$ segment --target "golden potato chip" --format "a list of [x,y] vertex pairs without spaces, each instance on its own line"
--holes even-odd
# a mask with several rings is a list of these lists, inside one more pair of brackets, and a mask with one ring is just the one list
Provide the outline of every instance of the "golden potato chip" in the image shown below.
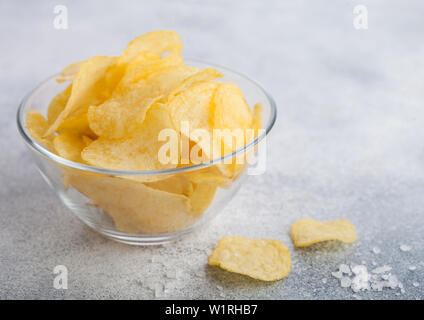
[[46,133],[47,136],[55,132],[62,122],[66,118],[77,110],[86,110],[91,105],[96,105],[106,98],[109,89],[106,85],[107,78],[106,75],[107,71],[116,63],[116,57],[96,56],[85,61],[81,64],[77,73],[72,83],[72,88],[70,96],[64,109],[55,120]]
[[150,108],[142,125],[131,136],[120,139],[111,139],[100,137],[83,150],[82,157],[86,162],[92,165],[105,168],[121,170],[158,170],[176,167],[177,164],[172,163],[164,164],[159,161],[158,154],[162,144],[158,139],[159,134],[162,129],[173,129],[173,125],[168,112],[161,104],[155,104]]
[[217,185],[208,183],[197,183],[194,184],[192,193],[189,196],[191,207],[191,211],[194,216],[200,216],[209,206],[212,202],[215,195],[217,189]]
[[[184,65],[183,59],[180,53],[173,52],[163,58],[159,57],[142,55],[142,57],[134,59],[126,68],[126,72],[118,84],[115,90],[114,95],[120,95],[141,87],[138,83],[150,75],[168,68],[177,67],[183,67],[193,69]],[[145,82],[140,83],[144,84]]]
[[56,136],[53,141],[53,144],[56,151],[60,156],[68,160],[76,162],[83,162],[81,157],[81,153],[83,149],[86,145],[84,141],[81,136],[73,133],[63,133]]
[[26,128],[32,137],[44,145],[50,150],[52,150],[52,136],[50,136],[43,138],[44,134],[48,128],[48,124],[46,119],[38,111],[34,110],[29,110],[27,114],[26,122],[25,124]]
[[250,128],[253,119],[251,111],[245,100],[239,87],[233,83],[229,82],[219,84],[214,97],[215,112],[214,110],[214,128],[221,129],[239,129],[244,130]]
[[209,81],[214,80],[214,79],[223,77],[224,75],[213,68],[208,68],[201,70],[191,75],[186,79],[178,86],[170,92],[168,97],[168,101],[172,100],[176,95],[194,85],[195,83]]
[[212,99],[218,84],[211,82],[203,82],[198,84],[194,85],[173,98],[168,104],[168,108],[172,119],[177,130],[181,132],[181,126],[183,121],[187,121],[189,123],[191,131],[197,129],[205,129],[212,133],[212,121],[211,117],[212,113]]
[[178,174],[164,179],[151,182],[145,182],[145,185],[151,188],[160,190],[172,193],[181,194],[189,196],[193,193],[193,185],[189,179],[182,174]]
[[289,250],[283,243],[277,240],[269,239],[250,239],[237,236],[228,236],[223,238],[219,241],[218,245],[209,257],[209,264],[213,266],[218,266],[228,271],[246,275],[255,279],[266,281],[274,281],[282,279],[289,274],[291,266],[291,259]]
[[90,129],[88,120],[88,116],[86,112],[85,113],[81,113],[77,115],[70,117],[66,119],[62,122],[57,130],[58,133],[72,133],[80,136],[85,135],[92,138],[96,138],[96,134]]
[[255,104],[253,113],[252,126],[254,130],[255,128],[255,136],[257,136],[258,132],[256,131],[262,128],[262,112],[263,108],[261,103],[256,103],[258,104]]
[[183,229],[191,225],[196,220],[190,213],[190,204],[188,198],[184,195],[167,192],[151,188],[141,183],[130,180],[107,176],[103,176],[79,171],[67,168],[65,172],[65,180],[76,189],[90,199],[99,207],[104,210],[113,218],[116,228],[121,231],[129,233],[161,233],[172,232]]
[[130,42],[119,59],[119,63],[128,63],[135,57],[144,51],[148,51],[154,53],[158,55],[162,55],[167,52],[180,52],[183,48],[181,39],[176,31],[161,30],[147,33],[136,38]]
[[139,127],[144,120],[147,111],[154,102],[167,95],[170,90],[195,71],[191,68],[183,66],[169,67],[149,75],[146,80],[141,80],[132,90],[117,96],[114,95],[102,104],[98,106],[91,106],[88,111],[90,126],[94,132],[98,135],[109,138],[121,138],[130,134]]
[[59,84],[60,83],[67,81],[72,81],[77,73],[78,73],[79,69],[84,62],[85,61],[81,61],[79,62],[73,63],[64,68],[61,73],[59,77],[56,78],[56,80]]
[[291,232],[293,242],[296,247],[305,247],[319,242],[331,240],[338,240],[347,243],[355,242],[358,238],[355,230],[355,226],[346,220],[341,219],[325,222],[319,222],[312,219],[302,219],[293,224]]
[[66,88],[66,89],[55,96],[50,103],[48,108],[47,115],[47,120],[49,125],[52,125],[57,118],[64,109],[69,98],[72,90],[72,84]]

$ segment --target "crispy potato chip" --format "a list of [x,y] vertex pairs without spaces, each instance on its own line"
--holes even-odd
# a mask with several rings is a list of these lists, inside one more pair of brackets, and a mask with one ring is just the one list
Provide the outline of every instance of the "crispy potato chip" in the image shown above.
[[277,240],[269,239],[250,239],[237,236],[228,236],[221,239],[216,248],[209,257],[209,264],[213,266],[218,266],[228,271],[246,275],[255,279],[266,281],[274,281],[282,279],[289,274],[291,266],[291,259],[289,250],[283,243]]
[[95,133],[90,129],[88,119],[87,113],[81,113],[77,115],[70,117],[66,119],[62,122],[57,130],[58,133],[71,133],[82,136],[83,135],[93,138],[97,137]]
[[108,78],[106,76],[107,71],[115,64],[117,58],[113,57],[99,56],[95,56],[85,61],[80,66],[75,78],[72,83],[72,88],[70,96],[65,107],[58,117],[55,120],[46,133],[47,136],[55,132],[62,122],[66,118],[77,110],[86,110],[91,105],[96,105],[106,98],[110,88],[107,87]]
[[104,210],[113,218],[116,228],[121,231],[129,233],[159,233],[172,232],[186,228],[196,220],[190,213],[190,202],[186,196],[179,194],[171,193],[151,188],[141,183],[130,180],[107,176],[102,176],[70,169],[65,171],[65,180],[76,189],[90,199],[99,207]]
[[250,128],[253,120],[251,111],[245,100],[241,91],[238,86],[230,82],[220,83],[217,89],[214,98],[215,111],[214,112],[214,128],[221,129],[239,129],[244,130]]
[[139,127],[144,120],[147,111],[154,102],[167,95],[170,90],[195,71],[191,68],[182,66],[170,67],[163,69],[148,76],[146,80],[141,80],[133,90],[116,96],[114,94],[111,99],[98,106],[91,106],[88,111],[90,126],[94,132],[98,135],[109,138],[121,138],[130,134]]
[[193,193],[193,185],[189,179],[182,174],[178,174],[161,180],[150,182],[146,182],[145,185],[151,188],[160,190],[172,193],[181,194],[189,196]]
[[78,73],[79,69],[84,62],[85,61],[81,61],[79,62],[73,63],[64,68],[61,73],[59,77],[55,79],[59,83],[61,83],[67,81],[72,81],[77,73]]
[[130,42],[119,59],[119,63],[128,63],[138,55],[143,52],[148,51],[154,53],[158,55],[162,55],[167,52],[180,52],[183,48],[181,39],[175,31],[161,30],[147,33],[136,38]]
[[70,96],[72,89],[72,84],[66,88],[66,89],[55,96],[50,103],[48,108],[47,115],[47,120],[49,125],[52,125],[60,114],[64,109]]
[[69,133],[63,133],[58,135],[54,138],[53,143],[55,149],[60,156],[68,160],[76,162],[83,162],[81,156],[81,152],[86,146],[85,142],[81,136],[73,133],[67,132]]
[[123,170],[158,170],[176,167],[177,164],[170,163],[168,164],[162,164],[158,159],[158,154],[162,144],[158,139],[159,134],[162,129],[173,129],[173,125],[168,112],[161,104],[154,104],[147,113],[146,118],[142,126],[130,136],[122,139],[111,139],[100,137],[83,150],[82,154],[82,158],[90,164],[95,166],[112,169]]
[[212,99],[218,85],[213,82],[204,82],[194,85],[173,98],[168,104],[168,108],[172,119],[177,130],[181,132],[181,126],[183,121],[187,121],[190,126],[190,130],[201,129],[205,129],[212,133],[212,121],[211,117],[212,113]]
[[201,215],[209,206],[211,204],[214,197],[217,189],[217,185],[213,184],[205,183],[195,183],[193,189],[193,190],[189,197],[192,209],[191,212],[196,217]]
[[[140,86],[139,82],[146,78],[150,75],[168,68],[175,67],[183,67],[184,63],[183,59],[180,53],[173,52],[163,58],[153,56],[147,56],[143,55],[141,58],[137,58],[129,64],[126,68],[126,72],[118,84],[115,90],[114,95],[125,94],[130,91],[132,91],[136,88],[140,88],[142,84],[146,84],[146,82],[142,82]],[[191,68],[186,66],[185,66],[187,68]]]
[[224,75],[213,68],[206,68],[195,73],[185,79],[181,84],[171,91],[168,97],[168,101],[172,100],[176,95],[187,89],[195,84],[195,83],[209,81],[214,80],[214,79],[223,77]]
[[255,104],[253,113],[252,126],[254,130],[255,128],[255,136],[259,135],[258,134],[258,130],[262,128],[262,112],[263,108],[261,103],[256,103],[258,104]]
[[331,240],[338,240],[347,243],[355,242],[358,238],[355,230],[355,226],[346,220],[341,219],[325,222],[319,222],[312,219],[302,219],[293,224],[291,232],[293,242],[296,247],[305,247],[319,242]]
[[26,122],[25,124],[26,128],[32,137],[44,145],[51,151],[53,146],[52,141],[53,135],[43,138],[44,134],[48,128],[48,124],[46,119],[38,111],[34,110],[29,110],[27,114]]

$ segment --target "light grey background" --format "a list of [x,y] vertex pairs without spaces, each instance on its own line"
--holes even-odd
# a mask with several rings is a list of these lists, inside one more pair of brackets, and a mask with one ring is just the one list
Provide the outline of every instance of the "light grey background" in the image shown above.
[[[398,295],[398,290],[359,293],[358,297],[374,299],[424,299],[424,105],[424,26],[422,1],[224,1],[10,1],[0,0],[1,53],[0,71],[0,298],[154,298],[154,284],[165,284],[170,289],[164,298],[196,298],[353,299],[353,291],[342,287],[331,274],[340,263],[388,264],[404,285],[406,293]],[[278,119],[268,143],[267,174],[251,178],[227,207],[210,225],[178,242],[160,247],[131,247],[107,240],[88,228],[63,206],[38,173],[16,129],[15,115],[19,100],[39,82],[68,64],[97,54],[118,55],[133,37],[155,29],[174,29],[180,33],[185,45],[184,55],[231,67],[259,81],[274,97],[278,105]],[[264,283],[207,266],[207,254],[221,237],[230,234],[281,239],[290,249],[294,261],[289,277],[276,283]],[[346,218],[356,225],[360,241],[352,245],[326,245],[303,250],[294,249],[289,236],[290,225],[302,216],[324,220]],[[69,268],[69,289],[61,292],[53,288],[53,267],[61,263]],[[353,7],[359,3],[367,6],[369,13],[369,30],[356,30],[353,26]],[[69,15],[69,30],[53,29],[53,7],[58,4],[67,5]],[[177,269],[180,279],[167,279],[165,275]],[[402,244],[410,245],[412,250],[404,253],[398,248]],[[380,254],[372,253],[373,246],[382,249]],[[409,271],[408,266],[417,266],[415,271]]]

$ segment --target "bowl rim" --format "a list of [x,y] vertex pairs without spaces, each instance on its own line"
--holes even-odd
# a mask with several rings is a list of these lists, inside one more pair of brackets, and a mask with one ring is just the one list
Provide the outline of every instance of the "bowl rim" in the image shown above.
[[276,103],[270,94],[257,82],[243,74],[226,67],[216,64],[197,59],[188,58],[184,60],[189,63],[192,62],[202,64],[220,69],[237,75],[257,87],[265,96],[270,107],[270,116],[262,132],[246,145],[234,151],[223,156],[209,161],[187,166],[160,170],[119,170],[97,167],[84,164],[68,160],[59,156],[45,148],[45,147],[31,136],[23,124],[25,114],[24,110],[26,105],[32,96],[48,82],[57,77],[61,73],[57,73],[49,77],[40,83],[24,97],[19,105],[17,113],[17,127],[26,144],[33,150],[45,157],[61,165],[84,171],[109,175],[135,176],[142,175],[158,175],[173,174],[206,168],[223,162],[238,155],[243,152],[245,152],[255,146],[260,142],[268,135],[275,123],[277,115]]

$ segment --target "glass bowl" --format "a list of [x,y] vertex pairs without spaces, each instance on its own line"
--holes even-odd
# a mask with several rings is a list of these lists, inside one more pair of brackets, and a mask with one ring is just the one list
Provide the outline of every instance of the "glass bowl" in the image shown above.
[[[18,129],[32,153],[38,169],[40,173],[49,186],[53,188],[64,204],[87,225],[110,239],[133,245],[155,245],[171,241],[198,228],[217,215],[234,196],[249,173],[248,165],[229,181],[202,191],[201,200],[191,206],[198,209],[188,212],[185,198],[179,194],[173,193],[173,188],[184,188],[182,181],[188,176],[215,170],[216,166],[247,151],[258,154],[265,142],[265,137],[270,131],[276,119],[276,107],[272,98],[260,85],[241,74],[226,68],[188,58],[185,64],[199,68],[214,67],[226,76],[219,81],[232,81],[241,88],[248,104],[252,106],[258,102],[262,103],[262,125],[263,131],[243,148],[212,161],[188,166],[156,171],[133,171],[113,170],[86,165],[65,159],[51,152],[40,143],[32,138],[25,127],[26,115],[29,110],[34,109],[45,115],[49,104],[54,96],[65,89],[68,84],[55,82],[57,75],[52,76],[39,85],[23,99],[17,114]],[[160,185],[159,190],[151,188],[151,183]]]

